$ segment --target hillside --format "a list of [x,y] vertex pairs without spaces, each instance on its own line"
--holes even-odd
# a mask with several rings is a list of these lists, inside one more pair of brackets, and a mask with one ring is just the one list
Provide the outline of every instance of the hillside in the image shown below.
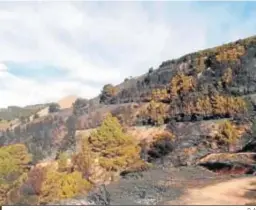
[[[256,123],[255,119],[256,95],[256,35],[217,47],[185,55],[177,59],[165,61],[156,69],[150,69],[142,76],[135,78],[127,79],[119,85],[106,84],[98,97],[89,100],[70,96],[57,102],[61,109],[52,113],[45,112],[48,106],[39,109],[45,113],[28,122],[23,122],[14,128],[0,132],[0,142],[3,149],[7,145],[20,143],[25,145],[33,156],[29,164],[35,165],[44,162],[56,164],[59,168],[60,154],[68,154],[70,166],[66,162],[63,171],[53,172],[52,177],[57,183],[58,177],[63,177],[63,183],[67,184],[64,178],[72,180],[77,187],[75,180],[80,180],[80,176],[75,173],[80,171],[82,178],[89,182],[92,190],[89,198],[97,204],[107,203],[97,189],[102,184],[109,184],[107,188],[113,199],[113,203],[122,204],[128,191],[132,204],[139,204],[151,192],[162,197],[150,204],[158,204],[173,196],[176,198],[180,193],[181,187],[173,191],[178,193],[173,195],[170,188],[153,185],[146,177],[152,177],[152,180],[167,182],[169,174],[174,174],[185,180],[193,180],[194,186],[198,177],[207,177],[211,174],[218,180],[222,178],[230,178],[230,175],[242,176],[247,175],[251,176],[256,173]],[[40,198],[35,204],[56,202],[61,198],[68,198],[73,197],[81,192],[59,197],[53,201],[39,190],[35,196]],[[39,110],[38,106],[29,106],[25,108],[18,108],[29,112]],[[11,119],[16,117],[18,112],[11,109]],[[139,186],[145,192],[138,192],[136,187],[130,186]],[[6,109],[1,113],[8,113]],[[202,174],[195,174],[201,170]],[[83,183],[88,187],[89,183]],[[55,183],[50,181],[46,184]]]
[[3,120],[10,121],[15,119],[18,118],[24,117],[24,118],[28,117],[33,114],[37,112],[39,110],[44,108],[49,105],[47,104],[40,104],[36,105],[30,105],[23,107],[14,106],[10,106],[6,108],[1,108],[0,111],[0,119]]

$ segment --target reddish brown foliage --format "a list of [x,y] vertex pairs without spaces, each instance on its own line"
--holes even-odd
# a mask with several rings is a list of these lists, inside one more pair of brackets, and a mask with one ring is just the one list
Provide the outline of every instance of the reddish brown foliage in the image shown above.
[[46,169],[39,167],[37,167],[33,169],[28,173],[28,179],[26,183],[25,183],[26,185],[31,187],[36,195],[39,195],[41,193],[41,189],[42,185],[43,182],[46,177]]

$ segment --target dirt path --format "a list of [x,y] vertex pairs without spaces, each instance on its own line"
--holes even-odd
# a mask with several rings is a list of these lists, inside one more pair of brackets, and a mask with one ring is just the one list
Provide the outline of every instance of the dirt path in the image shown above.
[[[216,184],[211,185],[201,188],[189,189],[184,195],[180,197],[178,201],[172,201],[165,203],[168,205],[244,205],[253,201],[245,197],[246,193],[253,189],[252,182],[256,182],[256,177],[247,177],[245,178],[238,178],[223,182]],[[255,190],[255,185],[254,188]]]

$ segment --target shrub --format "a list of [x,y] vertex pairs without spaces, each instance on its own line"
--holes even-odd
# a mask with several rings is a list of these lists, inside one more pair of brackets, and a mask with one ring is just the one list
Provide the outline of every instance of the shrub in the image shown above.
[[226,120],[220,124],[219,130],[219,134],[216,136],[218,140],[219,140],[226,143],[231,144],[236,143],[240,136],[238,130],[237,126],[233,125],[229,120]]
[[225,87],[231,83],[232,81],[232,69],[230,68],[228,68],[224,73],[221,79],[224,87]]
[[79,153],[74,155],[72,158],[72,162],[74,166],[75,169],[81,172],[84,178],[89,178],[89,177],[91,174],[91,168],[93,159],[92,155],[91,148],[89,148],[88,138],[87,137],[82,140],[82,142],[81,149]]
[[160,133],[155,135],[153,138],[154,141],[150,144],[149,150],[147,151],[148,157],[148,161],[150,162],[154,160],[154,159],[161,158],[163,162],[163,157],[173,151],[174,147],[174,143],[175,135],[172,133],[168,131],[164,131]]
[[50,113],[58,112],[60,109],[60,105],[56,103],[51,103],[53,104],[50,104],[48,111]]
[[90,183],[86,180],[82,178],[82,174],[79,172],[75,171],[75,172],[68,174],[63,174],[61,178],[60,185],[60,190],[61,188],[60,194],[60,199],[73,197],[83,192],[87,192],[90,188],[91,187]]
[[60,200],[61,199],[71,198],[79,194],[87,191],[91,188],[89,182],[82,178],[82,174],[81,173],[76,171],[72,173],[68,174],[69,173],[63,173],[51,170],[50,169],[47,173],[46,178],[42,185],[41,193],[39,199],[40,204],[44,204]]
[[170,97],[166,88],[161,88],[163,89],[153,89],[151,93],[151,100],[156,101],[167,101],[171,100],[168,98]]
[[187,92],[193,91],[196,85],[195,79],[191,76],[187,76],[182,73],[179,73],[173,77],[170,83],[171,95],[173,97],[175,97],[179,95],[189,93]]
[[165,132],[162,132],[158,134],[157,134],[152,138],[156,141],[160,141],[165,140],[173,141],[175,139],[175,135],[172,133],[168,131],[163,131]]

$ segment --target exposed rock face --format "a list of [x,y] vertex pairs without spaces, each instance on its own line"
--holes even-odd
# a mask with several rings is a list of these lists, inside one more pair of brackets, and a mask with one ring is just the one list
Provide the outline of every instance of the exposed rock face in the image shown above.
[[249,164],[245,164],[238,162],[233,162],[227,161],[229,162],[213,162],[201,163],[200,165],[205,167],[219,174],[241,174],[239,175],[248,174],[255,174],[256,169],[254,165]]
[[223,174],[254,174],[256,171],[256,153],[219,153],[215,154],[210,154],[205,157],[201,158],[197,163],[197,164],[205,167],[215,172]]
[[256,160],[256,153],[212,153],[200,159],[197,163],[198,164],[209,162],[229,162],[227,161],[234,162],[238,162],[246,164],[254,164]]

